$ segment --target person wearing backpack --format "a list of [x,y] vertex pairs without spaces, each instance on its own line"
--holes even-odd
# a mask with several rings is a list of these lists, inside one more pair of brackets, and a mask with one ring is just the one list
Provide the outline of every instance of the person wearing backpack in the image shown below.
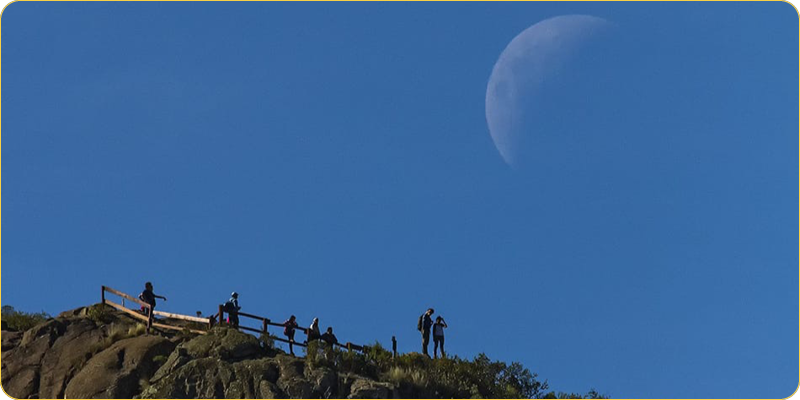
[[447,328],[447,324],[441,316],[437,316],[436,321],[433,326],[434,355],[434,358],[437,358],[437,348],[440,348],[442,357],[443,359],[445,357],[444,344],[444,329]]
[[228,313],[228,324],[235,328],[238,328],[239,324],[238,312],[241,308],[238,302],[238,296],[239,296],[237,292],[233,292],[230,299],[223,305],[223,310]]
[[422,335],[422,343],[423,355],[429,356],[427,349],[430,340],[431,326],[434,324],[430,316],[434,313],[434,309],[429,308],[426,312],[419,317],[418,324],[418,329]]
[[288,320],[284,322],[284,335],[286,335],[289,341],[290,354],[294,357],[293,348],[295,329],[299,326],[294,315],[292,315]]

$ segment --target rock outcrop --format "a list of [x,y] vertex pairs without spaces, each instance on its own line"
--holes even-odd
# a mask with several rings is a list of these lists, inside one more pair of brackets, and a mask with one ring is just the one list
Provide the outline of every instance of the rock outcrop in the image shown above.
[[[150,387],[143,391],[139,398],[343,398],[349,396],[350,392],[342,392],[339,388],[350,387],[338,384],[342,378],[334,371],[325,367],[311,369],[307,368],[303,359],[262,349],[254,337],[234,330],[217,328],[208,335],[198,337],[179,345],[160,369],[155,373],[150,381]],[[376,392],[369,392],[365,389],[359,389],[364,397]]]
[[398,395],[393,385],[350,374],[343,375],[323,366],[310,369],[303,360],[266,347],[255,337],[230,328],[216,328],[204,335],[169,332],[145,335],[137,321],[124,314],[97,305],[62,313],[58,316],[24,332],[2,331],[2,386],[7,393],[16,398],[385,398]]
[[15,346],[14,342],[20,333],[2,331],[4,344],[7,334],[15,339],[8,339],[8,348],[4,345],[2,356],[2,386],[8,394],[17,398],[63,398],[67,384],[92,357],[111,336],[110,332],[130,329],[136,325],[136,321],[120,315],[107,314],[107,322],[95,321],[85,315],[70,315],[49,320],[24,332]]
[[165,357],[169,355],[175,347],[174,343],[162,337],[152,335],[123,339],[97,354],[88,361],[67,385],[65,393],[65,398],[132,398],[141,392],[141,382],[149,379],[158,367],[156,360],[158,356]]

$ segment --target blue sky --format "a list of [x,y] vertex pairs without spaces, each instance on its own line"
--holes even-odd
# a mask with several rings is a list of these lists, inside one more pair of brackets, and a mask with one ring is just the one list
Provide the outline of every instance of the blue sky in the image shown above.
[[[304,325],[319,316],[322,328],[332,325],[340,339],[361,343],[398,337],[400,351],[419,351],[416,317],[430,306],[448,320],[447,349],[467,358],[481,352],[503,361],[520,361],[560,391],[584,392],[593,388],[616,397],[682,397],[775,398],[791,396],[798,384],[798,113],[798,16],[787,3],[191,3],[72,3],[22,2],[9,5],[2,15],[2,73],[5,264],[2,273],[2,304],[29,311],[59,312],[99,301],[100,284],[137,294],[148,279],[170,300],[160,308],[179,313],[210,312],[235,289],[245,310],[279,320],[295,313]],[[493,145],[484,116],[485,90],[495,61],[512,38],[540,20],[567,14],[594,15],[617,25],[612,36],[588,48],[546,84],[536,122],[526,168],[509,168]]]

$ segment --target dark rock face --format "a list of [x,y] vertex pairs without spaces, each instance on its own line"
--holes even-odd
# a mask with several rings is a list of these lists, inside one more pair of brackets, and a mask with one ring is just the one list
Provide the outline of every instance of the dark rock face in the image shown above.
[[24,333],[21,343],[23,346],[32,342],[33,341],[46,336],[48,340],[51,343],[66,330],[66,326],[62,321],[56,320],[50,320],[32,328]]
[[214,357],[227,361],[234,361],[257,357],[265,355],[265,352],[256,338],[252,336],[233,329],[215,328],[211,334],[199,336],[186,343],[183,347],[189,357],[194,358]]
[[[30,329],[23,334],[17,345],[10,348],[2,353],[2,384],[7,393],[16,398],[63,398],[67,384],[79,371],[83,366],[102,346],[112,328],[125,329],[136,324],[133,320],[115,315],[110,315],[108,324],[100,327],[92,320],[83,316],[71,316],[49,320]],[[4,340],[8,332],[2,332]]]
[[63,325],[54,321],[48,321],[25,332],[18,346],[9,350],[3,354],[2,365],[2,386],[8,394],[16,398],[29,398],[38,395],[41,377],[41,368],[43,359],[58,335],[59,331],[63,332]]
[[25,332],[2,331],[2,386],[8,394],[16,398],[385,398],[398,395],[393,385],[350,374],[342,375],[326,367],[308,369],[304,360],[263,348],[255,337],[230,328],[216,328],[205,335],[167,333],[171,339],[159,334],[143,335],[135,329],[138,322],[125,315],[109,309],[99,314],[96,306],[66,312]]
[[[163,366],[155,373],[150,381],[151,386],[141,393],[140,398],[274,398],[284,395],[275,383],[280,375],[278,362],[270,358],[264,358],[266,352],[255,337],[232,329],[217,328],[207,335],[199,336],[178,346],[171,354]],[[302,374],[302,361],[297,360],[301,366]]]
[[321,367],[312,371],[306,371],[306,376],[312,386],[312,392],[311,397],[318,398],[323,398],[342,397],[338,390],[339,388],[339,378],[337,373],[330,369],[325,367]]
[[62,335],[55,340],[50,348],[42,359],[41,375],[39,387],[39,398],[63,398],[65,389],[68,382],[80,369],[92,355],[96,344],[104,339],[104,330],[98,329],[93,321],[86,319],[78,319],[76,320],[68,320],[64,323],[65,329]]
[[[344,398],[349,396],[350,385],[340,385],[340,376],[330,368],[321,367],[310,371],[306,366],[304,360],[283,354],[278,354],[273,357],[263,357],[264,350],[254,347],[258,344],[254,337],[229,329],[216,329],[209,335],[197,337],[177,347],[166,362],[153,376],[150,387],[142,392],[140,398]],[[393,387],[388,384],[381,384],[359,377],[351,384],[357,391],[354,398],[384,398],[392,394]],[[253,359],[254,354],[262,357]]]
[[348,398],[353,399],[380,399],[389,398],[393,390],[393,386],[386,383],[377,382],[365,379],[357,379],[351,386],[351,392]]
[[154,358],[158,356],[166,356],[170,354],[176,345],[162,336],[141,336],[122,340],[92,357],[67,385],[65,393],[66,398],[131,398],[140,392],[140,381],[146,381],[154,373],[157,368]]
[[170,374],[143,391],[140,398],[225,398],[225,387],[229,386],[234,375],[232,368],[226,362],[214,360],[211,357],[189,361]]
[[2,352],[5,353],[6,351],[18,346],[21,341],[23,334],[22,332],[3,331],[2,336]]

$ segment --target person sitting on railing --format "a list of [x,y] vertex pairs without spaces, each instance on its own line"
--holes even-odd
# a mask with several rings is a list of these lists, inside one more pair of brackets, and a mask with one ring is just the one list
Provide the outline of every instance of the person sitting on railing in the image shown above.
[[314,318],[311,325],[307,331],[308,336],[307,341],[309,343],[314,340],[318,340],[320,337],[319,321],[318,318]]
[[[154,294],[153,290],[153,286],[151,282],[145,282],[145,290],[139,295],[139,299],[144,302],[150,305],[150,309],[154,309],[156,305],[156,298],[160,298],[167,302],[167,297]],[[143,306],[141,308],[143,314],[148,315],[147,311],[147,307]]]
[[284,322],[284,335],[286,335],[289,341],[290,354],[294,356],[293,349],[294,338],[295,330],[299,326],[296,321],[296,318],[293,314],[288,320]]
[[230,299],[224,304],[224,311],[228,313],[228,324],[235,328],[238,328],[239,324],[238,312],[241,308],[238,302],[238,296],[239,296],[237,292],[233,292]]
[[339,343],[336,337],[333,333],[333,329],[332,327],[328,327],[326,333],[322,334],[320,338],[322,340],[328,344],[332,346]]

